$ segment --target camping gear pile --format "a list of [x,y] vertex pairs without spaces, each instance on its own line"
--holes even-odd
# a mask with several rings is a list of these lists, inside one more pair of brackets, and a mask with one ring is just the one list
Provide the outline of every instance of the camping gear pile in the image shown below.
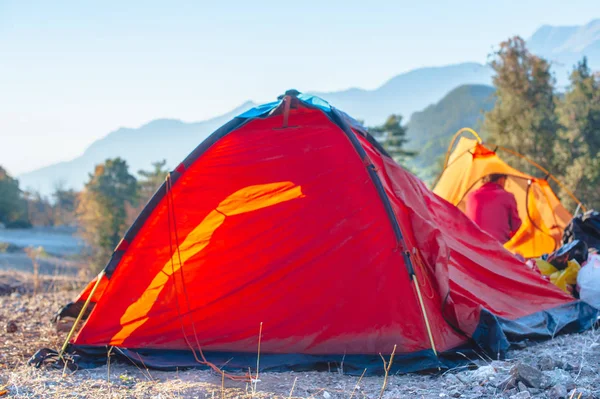
[[[125,235],[100,275],[58,313],[58,319],[79,318],[84,324],[76,331],[77,321],[59,359],[70,359],[80,368],[106,363],[107,352],[145,367],[174,370],[186,366],[245,371],[259,363],[262,370],[327,369],[342,363],[345,374],[384,373],[380,355],[396,354],[386,372],[448,369],[465,360],[469,351],[484,351],[495,358],[504,356],[513,341],[554,337],[557,333],[581,331],[592,327],[598,312],[543,279],[476,226],[459,209],[432,193],[424,183],[398,165],[366,130],[352,118],[318,98],[289,91],[276,102],[256,107],[233,119],[206,139],[173,171]],[[34,358],[37,365],[53,354],[47,351]]]
[[578,273],[588,260],[588,248],[586,243],[578,240],[575,240],[556,251],[538,258],[534,258],[527,260],[526,264],[535,270],[537,270],[546,278],[563,291],[578,297],[576,287]]
[[527,265],[537,270],[562,290],[600,309],[600,213],[592,210],[575,217],[566,228],[563,238],[564,245],[558,250],[548,255],[544,255],[540,258],[528,260]]

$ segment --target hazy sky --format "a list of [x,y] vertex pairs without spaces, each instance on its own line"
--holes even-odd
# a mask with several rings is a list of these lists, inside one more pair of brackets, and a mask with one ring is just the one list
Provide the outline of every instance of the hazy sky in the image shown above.
[[369,0],[351,1],[161,1],[0,1],[0,164],[17,174],[78,155],[94,140],[121,126],[137,127],[153,119],[166,117],[197,121],[223,113],[247,100],[271,101],[288,88],[327,91],[352,87],[375,88],[396,74],[419,67],[471,61],[485,62],[493,46],[510,35],[519,34],[527,38],[541,25],[579,25],[597,17],[598,0],[571,0],[567,6],[564,0],[527,0],[383,1]]

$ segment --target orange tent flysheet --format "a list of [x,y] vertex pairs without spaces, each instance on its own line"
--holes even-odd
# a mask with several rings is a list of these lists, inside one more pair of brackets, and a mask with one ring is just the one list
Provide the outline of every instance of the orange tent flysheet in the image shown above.
[[493,150],[474,139],[461,137],[456,147],[448,158],[446,166],[433,190],[438,195],[455,205],[464,212],[465,208],[465,200],[468,194],[481,186],[485,177],[491,174],[504,174],[508,176],[505,189],[513,194],[517,202],[519,215],[523,223],[521,227],[508,243],[503,246],[510,251],[528,258],[537,257],[555,250],[560,246],[560,242],[564,229],[572,217],[571,213],[562,205],[546,179],[532,176],[519,171],[510,166]]

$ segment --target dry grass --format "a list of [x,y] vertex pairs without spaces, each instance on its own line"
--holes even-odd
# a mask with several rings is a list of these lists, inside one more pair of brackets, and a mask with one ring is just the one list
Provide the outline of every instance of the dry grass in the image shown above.
[[[481,381],[476,379],[472,371],[461,369],[446,374],[420,375],[353,376],[336,372],[262,373],[250,383],[226,380],[221,374],[210,370],[193,370],[173,372],[160,372],[113,361],[108,365],[92,369],[73,372],[50,369],[35,369],[25,364],[28,359],[37,349],[44,347],[59,349],[67,333],[56,331],[50,320],[58,308],[73,299],[78,291],[59,291],[53,283],[53,291],[35,295],[0,296],[0,387],[7,385],[8,397],[23,398],[187,398],[234,399],[266,398],[363,399],[412,397],[417,398],[447,398],[458,393],[462,398],[491,397],[496,393],[491,377]],[[542,355],[573,362],[571,376],[578,388],[600,393],[600,374],[596,371],[600,360],[600,336],[596,330],[581,335],[557,336],[554,340],[532,346],[514,353],[513,357],[535,363]],[[501,379],[514,362],[495,362],[473,359],[482,365],[493,364],[497,374],[495,379]],[[5,327],[8,322],[15,322],[19,330],[13,333],[7,333]],[[508,398],[515,392],[503,392],[496,395]],[[391,366],[394,357],[385,360],[386,368]],[[546,397],[543,391],[533,397]],[[578,390],[573,398],[580,396]]]
[[89,282],[89,278],[83,278],[66,275],[62,275],[57,273],[53,275],[33,274],[25,272],[11,270],[7,271],[0,270],[0,296],[5,296],[15,292],[22,294],[31,294],[35,291],[41,293],[53,293],[77,290]]

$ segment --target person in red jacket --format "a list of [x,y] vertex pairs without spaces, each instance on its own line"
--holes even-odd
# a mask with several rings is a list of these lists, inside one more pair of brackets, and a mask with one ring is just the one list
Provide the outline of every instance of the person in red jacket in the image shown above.
[[507,176],[499,174],[493,174],[488,176],[485,183],[478,189],[470,193],[466,199],[466,215],[478,225],[483,230],[495,238],[503,244],[510,240],[510,239],[520,227],[522,222],[518,214],[517,206],[515,198],[513,194],[506,191],[504,188]]

